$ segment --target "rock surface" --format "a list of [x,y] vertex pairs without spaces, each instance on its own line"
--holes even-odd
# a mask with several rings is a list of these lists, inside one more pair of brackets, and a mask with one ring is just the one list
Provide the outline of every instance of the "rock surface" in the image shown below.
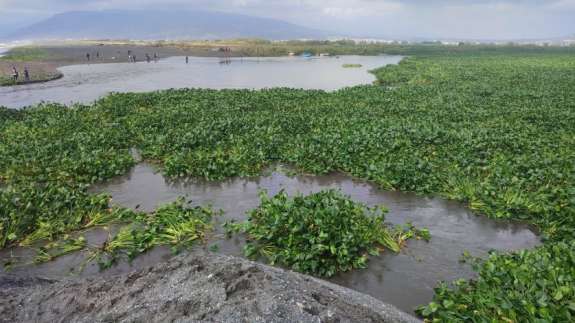
[[96,277],[58,281],[4,277],[0,279],[0,322],[252,322],[417,322],[418,320],[369,296],[307,276],[233,257],[201,252],[177,257],[168,262],[135,272],[109,277]]

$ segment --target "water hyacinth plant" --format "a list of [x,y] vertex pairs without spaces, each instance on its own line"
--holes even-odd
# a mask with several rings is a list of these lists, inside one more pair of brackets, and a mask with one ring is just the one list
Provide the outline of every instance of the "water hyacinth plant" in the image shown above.
[[440,284],[435,290],[436,294],[432,303],[420,307],[417,312],[431,321],[440,322],[574,322],[575,315],[575,242],[561,243],[545,246],[534,252],[523,251],[516,253],[492,253],[487,260],[476,265],[479,272],[478,278],[470,281],[458,280],[451,286],[445,283]]
[[268,197],[265,191],[260,193],[261,203],[259,207],[249,213],[248,221],[239,225],[227,225],[247,233],[249,241],[245,248],[246,255],[252,257],[261,255],[266,257],[270,263],[287,266],[297,271],[329,277],[339,272],[348,271],[354,268],[366,268],[368,255],[377,255],[383,247],[399,253],[399,244],[393,239],[391,230],[384,222],[384,215],[387,210],[382,207],[371,208],[356,202],[336,190],[327,190],[305,196],[297,195],[291,198],[283,190],[272,197]]
[[176,201],[160,207],[152,214],[139,213],[131,224],[124,227],[114,236],[107,241],[98,252],[98,256],[101,267],[107,268],[120,259],[124,257],[131,260],[154,247],[163,245],[170,246],[175,253],[190,247],[197,242],[205,241],[206,236],[212,229],[212,217],[216,214],[211,208],[201,207],[188,207],[184,199],[180,198]]

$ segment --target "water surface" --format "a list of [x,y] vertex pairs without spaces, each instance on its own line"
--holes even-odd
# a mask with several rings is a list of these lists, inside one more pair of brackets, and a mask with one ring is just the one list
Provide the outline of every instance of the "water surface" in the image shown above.
[[[283,189],[290,195],[299,192],[305,194],[331,188],[339,189],[353,199],[371,206],[384,204],[389,210],[385,221],[396,224],[403,224],[408,221],[420,228],[427,227],[432,237],[430,242],[410,240],[400,254],[394,254],[388,251],[379,256],[370,258],[367,268],[337,275],[330,281],[373,296],[385,302],[395,305],[404,311],[411,312],[416,306],[430,302],[438,281],[451,281],[461,278],[472,278],[474,274],[469,265],[460,263],[459,259],[465,250],[476,256],[485,256],[490,249],[505,250],[515,250],[534,247],[540,243],[533,229],[523,224],[491,220],[484,217],[474,215],[459,203],[436,198],[423,197],[408,193],[382,191],[372,184],[357,180],[342,174],[334,174],[323,176],[289,176],[280,169],[269,171],[263,176],[250,178],[237,178],[216,182],[197,180],[182,182],[174,182],[165,178],[149,164],[140,163],[127,175],[93,187],[92,192],[107,192],[112,195],[113,203],[146,211],[152,211],[160,204],[174,201],[183,195],[195,205],[211,205],[226,212],[215,221],[220,224],[228,220],[242,221],[246,219],[246,212],[259,206],[258,192],[264,188],[271,196]],[[64,256],[52,262],[34,266],[26,266],[14,269],[13,274],[26,276],[39,275],[49,278],[61,278],[68,275],[85,261],[86,252]],[[99,272],[97,264],[91,262],[79,276],[108,275],[126,272],[162,261],[169,261],[171,254],[168,248],[160,247],[139,257],[131,264],[124,262],[103,273]],[[216,225],[216,233],[203,248],[218,245],[218,252],[242,257],[243,236],[236,236],[231,239],[226,238],[220,225]],[[89,230],[85,235],[90,245],[95,246],[101,245],[117,228]],[[27,248],[0,252],[0,259],[6,260],[11,256],[29,258],[35,253]]]
[[[352,86],[371,83],[376,79],[368,70],[391,64],[398,64],[402,56],[351,56],[306,58],[298,57],[256,58],[234,58],[230,59],[190,57],[188,65],[183,57],[173,57],[154,63],[139,62],[132,63],[90,64],[67,66],[59,69],[65,76],[61,79],[49,82],[9,87],[0,87],[0,106],[19,108],[45,101],[69,104],[74,102],[89,103],[111,92],[144,92],[174,88],[183,88],[238,89],[242,88],[255,89],[278,87],[331,90]],[[343,68],[342,64],[362,64],[362,68]]]
[[[283,189],[290,195],[299,192],[305,194],[331,188],[339,189],[353,199],[371,206],[384,204],[389,210],[385,220],[398,225],[409,221],[421,228],[428,228],[432,236],[431,242],[411,240],[400,254],[387,252],[377,257],[370,257],[368,269],[354,271],[336,276],[331,281],[373,296],[409,312],[416,306],[430,301],[438,281],[451,281],[461,278],[471,278],[474,274],[469,265],[458,262],[464,250],[476,256],[486,255],[489,250],[515,250],[534,247],[540,242],[532,228],[523,224],[493,220],[473,214],[460,203],[406,193],[384,191],[369,183],[357,180],[343,174],[334,174],[323,176],[289,176],[280,168],[255,178],[235,178],[218,182],[210,182],[199,180],[176,182],[166,179],[150,165],[143,162],[134,168],[131,173],[95,187],[93,192],[109,192],[116,204],[151,212],[160,204],[176,200],[180,196],[184,196],[195,205],[210,205],[225,212],[217,221],[221,223],[228,220],[242,221],[246,219],[246,212],[259,206],[258,192],[264,188],[271,196]],[[213,238],[209,245],[217,244],[220,253],[241,256],[244,239],[237,236],[228,240],[222,235]],[[148,255],[149,259],[142,258],[136,267],[169,258],[169,252],[165,248]],[[130,266],[124,264],[119,270],[126,270]],[[223,232],[218,225],[218,234]]]

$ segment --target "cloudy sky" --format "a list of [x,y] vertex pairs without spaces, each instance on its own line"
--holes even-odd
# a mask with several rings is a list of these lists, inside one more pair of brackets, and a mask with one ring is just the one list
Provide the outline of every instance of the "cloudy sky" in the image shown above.
[[0,0],[0,34],[9,32],[17,28],[46,18],[56,13],[75,10],[136,9],[160,8],[181,9],[206,9],[277,18],[306,26],[342,33],[358,35],[408,39],[417,37],[430,38],[499,39],[515,39],[561,37],[575,34],[575,0],[318,0],[121,0]]

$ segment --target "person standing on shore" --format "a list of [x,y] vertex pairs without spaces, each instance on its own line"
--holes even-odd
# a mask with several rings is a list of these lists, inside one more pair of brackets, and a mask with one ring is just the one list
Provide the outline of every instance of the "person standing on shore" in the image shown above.
[[187,56],[186,55],[185,60],[186,64],[190,63],[189,62],[189,57]]
[[29,71],[27,67],[25,67],[24,70],[24,77],[26,82],[30,82],[30,76]]
[[88,61],[90,61],[90,53],[86,53],[87,62]]
[[17,83],[19,76],[19,74],[15,66],[12,67],[12,73],[13,71],[12,75],[14,83]]

